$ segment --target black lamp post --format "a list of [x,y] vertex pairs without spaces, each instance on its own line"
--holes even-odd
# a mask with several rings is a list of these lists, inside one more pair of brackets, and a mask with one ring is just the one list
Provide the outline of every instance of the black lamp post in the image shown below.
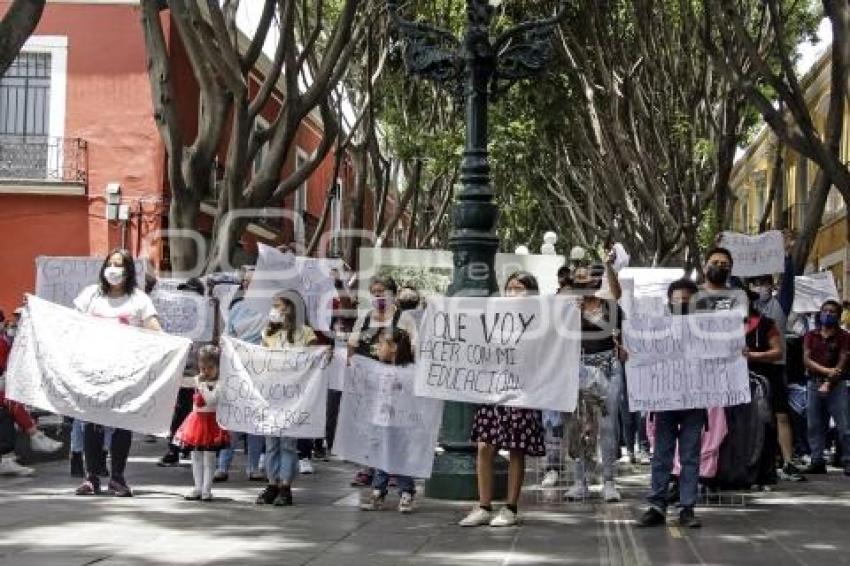
[[[542,71],[552,56],[552,37],[556,27],[566,11],[566,3],[562,0],[558,13],[552,18],[526,22],[512,27],[491,41],[489,27],[496,3],[486,0],[467,0],[467,28],[462,43],[451,32],[425,24],[406,20],[399,14],[398,0],[386,0],[390,15],[399,32],[407,71],[411,74],[434,81],[456,92],[460,88],[466,101],[466,142],[460,174],[461,185],[453,210],[453,229],[449,245],[453,253],[453,280],[449,290],[451,295],[488,296],[498,293],[494,262],[499,243],[496,229],[498,210],[490,183],[490,169],[488,159],[488,100],[510,88],[516,81],[533,77]],[[433,476],[426,487],[428,496],[452,499],[470,499],[476,497],[475,466],[475,448],[468,439],[474,406],[460,403],[446,403],[440,442],[443,451],[435,460]]]

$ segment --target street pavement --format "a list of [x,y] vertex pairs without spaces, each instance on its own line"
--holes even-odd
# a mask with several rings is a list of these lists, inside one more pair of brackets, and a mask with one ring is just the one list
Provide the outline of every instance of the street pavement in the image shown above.
[[[213,503],[187,502],[181,498],[191,485],[191,472],[187,464],[177,468],[159,468],[154,463],[165,447],[161,440],[156,446],[135,441],[127,475],[137,495],[123,500],[106,496],[84,498],[72,495],[78,480],[69,476],[67,461],[38,464],[36,478],[0,478],[0,565],[41,566],[200,564],[249,566],[261,564],[331,566],[410,564],[459,565],[591,564],[622,565],[695,564],[781,566],[850,564],[850,481],[834,470],[829,477],[798,484],[781,484],[770,492],[726,495],[721,503],[698,508],[705,527],[686,531],[673,526],[648,530],[635,527],[634,519],[643,509],[642,497],[648,480],[648,466],[622,466],[623,503],[603,504],[596,497],[584,503],[563,503],[559,492],[528,491],[521,506],[523,525],[509,529],[462,529],[455,524],[470,508],[470,503],[418,499],[415,513],[401,516],[395,509],[398,495],[392,494],[383,512],[363,512],[357,507],[362,490],[348,486],[356,467],[340,461],[318,462],[316,475],[299,477],[294,491],[295,507],[256,506],[253,501],[263,484],[245,481],[240,454],[229,482],[215,485]],[[536,481],[536,471],[531,467],[528,481]]]

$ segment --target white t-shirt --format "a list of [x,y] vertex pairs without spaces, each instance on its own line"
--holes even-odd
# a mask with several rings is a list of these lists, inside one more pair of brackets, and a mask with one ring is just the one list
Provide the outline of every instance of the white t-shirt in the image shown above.
[[135,289],[131,295],[123,295],[119,297],[110,297],[103,294],[98,285],[90,285],[83,290],[74,301],[74,306],[78,311],[98,317],[112,319],[120,323],[142,328],[145,321],[152,316],[156,316],[157,312],[151,299],[141,290]]

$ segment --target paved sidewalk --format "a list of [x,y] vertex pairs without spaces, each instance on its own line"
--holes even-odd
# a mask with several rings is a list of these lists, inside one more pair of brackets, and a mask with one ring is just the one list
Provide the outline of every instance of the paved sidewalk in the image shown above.
[[135,442],[128,475],[137,494],[133,499],[75,497],[66,461],[39,465],[36,478],[0,478],[0,564],[18,566],[199,564],[248,566],[257,564],[335,566],[407,564],[466,565],[489,564],[634,564],[793,565],[850,564],[850,480],[835,472],[828,478],[801,484],[784,484],[771,493],[751,495],[747,505],[700,508],[704,529],[686,532],[674,527],[649,531],[635,528],[632,520],[640,510],[648,468],[636,468],[623,476],[625,501],[607,506],[595,500],[584,504],[544,503],[538,493],[529,492],[521,509],[525,521],[521,527],[505,529],[464,529],[454,526],[471,504],[419,499],[415,514],[404,516],[395,511],[396,495],[391,496],[387,510],[371,514],[357,509],[360,489],[348,487],[355,467],[338,461],[318,462],[316,475],[299,477],[294,494],[296,505],[290,508],[257,506],[252,502],[263,484],[239,480],[215,485],[213,503],[194,503],[181,500],[191,483],[190,468],[159,468],[154,463],[164,448],[161,441],[157,446]]

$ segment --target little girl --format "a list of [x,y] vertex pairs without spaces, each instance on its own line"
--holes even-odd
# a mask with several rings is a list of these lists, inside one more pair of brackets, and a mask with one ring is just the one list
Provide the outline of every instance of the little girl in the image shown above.
[[193,399],[193,410],[176,432],[174,436],[174,443],[184,449],[192,449],[191,456],[194,487],[184,499],[195,501],[200,500],[209,501],[213,499],[211,489],[216,468],[216,457],[217,451],[230,445],[228,432],[220,428],[216,421],[216,409],[218,398],[217,384],[218,378],[220,349],[212,345],[205,345],[199,349],[198,359],[199,375],[195,377],[196,389]]
[[[405,331],[395,327],[386,327],[379,332],[376,348],[376,356],[380,362],[392,365],[407,365],[414,362],[410,335]],[[361,504],[361,509],[365,511],[381,510],[388,491],[390,476],[386,471],[376,469],[372,483],[372,491],[367,501]],[[415,490],[414,480],[411,476],[395,475],[396,483],[400,493],[399,512],[404,513],[412,513]],[[393,427],[386,428],[392,443]]]

